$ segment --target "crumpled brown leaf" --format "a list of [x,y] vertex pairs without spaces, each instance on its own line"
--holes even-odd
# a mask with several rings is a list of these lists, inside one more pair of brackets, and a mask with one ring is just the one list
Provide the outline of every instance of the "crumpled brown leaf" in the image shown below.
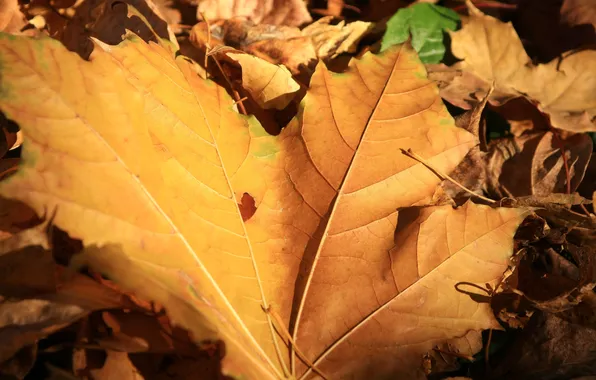
[[[528,195],[546,196],[553,193],[574,193],[582,181],[592,154],[593,144],[590,137],[585,134],[576,134],[564,139],[549,131],[493,140],[489,145],[486,153],[477,148],[472,149],[450,176],[458,182],[475,192],[485,191],[494,198],[530,196]],[[455,198],[466,195],[461,189],[449,182],[444,182],[441,187],[450,197]],[[570,183],[567,183],[567,167],[569,171]],[[567,160],[563,159],[563,151]]]
[[205,49],[208,44],[214,49],[219,45],[227,45],[244,51],[275,64],[283,64],[296,76],[305,75],[305,83],[311,75],[318,60],[330,59],[343,53],[354,52],[361,39],[369,33],[373,24],[359,21],[346,24],[342,22],[337,25],[330,25],[332,17],[325,17],[308,26],[301,31],[296,28],[262,24],[256,25],[251,21],[240,19],[233,19],[212,23],[210,29],[211,33],[207,33],[207,24],[203,22],[196,24],[191,31],[191,42],[200,49]]
[[[122,41],[122,36],[129,30],[135,33],[146,41],[157,41],[158,37],[167,39],[176,47],[179,46],[172,30],[166,22],[162,7],[158,7],[152,0],[88,0],[78,3],[74,6],[74,1],[65,0],[61,2],[62,10],[71,17],[62,17],[54,10],[54,3],[50,4],[48,0],[32,0],[30,14],[44,16],[50,36],[60,41],[71,51],[75,52],[87,60],[93,50],[93,44],[90,37],[96,38],[103,42],[114,45]],[[141,19],[147,19],[147,24]]]
[[343,53],[354,53],[360,40],[369,33],[373,26],[371,22],[356,21],[347,24],[343,21],[336,25],[330,25],[333,17],[330,16],[319,19],[302,30],[302,35],[311,37],[317,54],[320,59],[333,58]]
[[[494,369],[490,374],[479,374],[478,378],[489,379],[530,380],[557,380],[578,379],[582,376],[589,376],[584,379],[592,379],[595,374],[596,358],[594,354],[596,350],[596,331],[593,323],[589,325],[583,325],[569,321],[569,316],[573,311],[560,314],[536,313],[525,330],[518,335],[514,344],[507,351],[505,356],[498,363],[493,361]],[[594,309],[589,307],[589,313],[594,314]]]
[[201,14],[205,16],[207,20],[230,19],[236,17],[241,17],[246,18],[256,23],[279,25],[298,26],[312,21],[304,0],[200,0],[197,12],[197,18],[202,19]]
[[0,241],[0,363],[8,360],[23,348],[81,318],[91,311],[99,309],[131,306],[122,295],[115,291],[102,286],[87,277],[77,274],[68,274],[59,266],[54,263],[50,249],[50,244],[46,233],[47,222],[36,227],[22,231]]
[[453,55],[464,61],[449,67],[443,66],[429,66],[429,77],[438,81],[441,88],[441,96],[454,104],[463,108],[469,108],[481,99],[493,82],[495,89],[489,100],[490,104],[499,105],[515,97],[524,96],[537,102],[540,110],[550,115],[552,126],[575,132],[596,131],[596,80],[592,74],[596,69],[596,51],[586,50],[565,56],[561,61],[554,60],[546,64],[534,65],[526,53],[522,44],[511,24],[507,24],[484,14],[468,1],[470,16],[469,20],[460,31],[451,32]]
[[[589,136],[582,134],[573,135],[564,141],[552,132],[546,132],[496,140],[490,144],[490,151],[487,157],[487,189],[489,193],[496,194],[500,197],[534,195],[545,196],[552,193],[574,192],[582,181],[592,153],[592,142]],[[571,181],[567,184],[566,164],[569,169],[569,173]],[[567,158],[567,163],[563,160],[562,149]]]

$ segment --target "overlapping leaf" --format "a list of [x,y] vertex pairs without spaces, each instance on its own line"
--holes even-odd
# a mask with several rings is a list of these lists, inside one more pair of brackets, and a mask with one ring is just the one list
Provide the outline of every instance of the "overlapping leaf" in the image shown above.
[[[56,208],[56,224],[84,242],[87,248],[83,260],[124,286],[165,305],[172,319],[191,330],[197,339],[223,339],[226,343],[225,371],[255,379],[289,376],[289,352],[283,340],[277,337],[265,309],[272,305],[309,357],[334,374],[417,374],[417,368],[387,365],[388,357],[374,352],[387,344],[382,338],[389,326],[400,326],[388,311],[415,307],[422,296],[429,300],[420,313],[443,306],[431,292],[443,292],[467,307],[447,317],[428,313],[429,323],[419,330],[405,322],[405,346],[427,335],[427,343],[411,350],[397,344],[398,358],[414,357],[433,342],[463,336],[470,330],[494,326],[485,307],[474,311],[470,300],[460,299],[452,285],[460,275],[448,273],[457,264],[467,267],[463,280],[487,282],[497,278],[510,251],[510,237],[524,212],[512,210],[491,210],[470,205],[458,212],[446,208],[425,210],[419,222],[400,222],[407,248],[395,245],[394,234],[398,219],[397,208],[428,203],[439,180],[423,166],[399,153],[399,148],[411,148],[446,173],[454,168],[474,143],[473,135],[456,128],[412,49],[404,45],[378,56],[369,54],[351,64],[346,74],[333,74],[320,63],[298,115],[277,137],[269,136],[253,118],[241,117],[232,110],[233,101],[215,84],[199,79],[184,56],[175,56],[167,45],[149,44],[132,35],[115,47],[97,43],[90,60],[85,62],[53,40],[4,37],[0,40],[1,84],[0,108],[23,128],[27,142],[22,171],[1,186],[1,193],[30,203],[39,213]],[[433,219],[448,220],[454,232],[447,232],[426,250],[401,251],[415,245],[417,224]],[[256,212],[244,221],[237,204],[247,197],[255,199]],[[493,256],[470,252],[484,240],[498,243]],[[373,370],[366,362],[346,360],[355,355],[378,358],[380,366]],[[393,259],[425,263],[424,269],[406,265],[397,267]],[[350,364],[337,368],[337,354]],[[488,271],[478,271],[487,262],[495,262]],[[364,353],[353,348],[366,345],[372,349]],[[373,320],[380,322],[381,330],[372,331]]]
[[488,100],[493,104],[502,104],[513,98],[524,96],[537,103],[540,110],[548,114],[554,127],[574,132],[596,131],[596,98],[594,90],[595,82],[590,73],[595,71],[596,63],[596,54],[592,49],[566,55],[562,60],[555,59],[546,64],[534,65],[524,49],[522,43],[512,25],[482,13],[472,3],[468,2],[471,17],[461,30],[451,33],[453,55],[462,61],[450,67],[432,68],[433,76],[438,79],[445,75],[445,71],[458,74],[442,83],[442,96],[454,104],[466,108],[482,99],[494,81],[494,90]]

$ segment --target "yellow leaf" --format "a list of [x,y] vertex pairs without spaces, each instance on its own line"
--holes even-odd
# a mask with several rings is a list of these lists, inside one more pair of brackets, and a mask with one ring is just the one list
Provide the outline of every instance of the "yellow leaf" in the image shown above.
[[[456,127],[412,49],[407,44],[378,56],[370,54],[352,62],[345,73],[333,74],[320,63],[296,118],[277,136],[269,136],[254,118],[243,117],[232,111],[233,102],[220,87],[197,76],[190,61],[160,45],[131,36],[115,47],[97,43],[90,60],[85,62],[53,40],[17,38],[4,35],[0,37],[1,88],[0,109],[20,125],[25,135],[24,167],[0,187],[0,194],[29,203],[39,213],[56,209],[55,223],[86,244],[86,252],[78,260],[109,276],[120,285],[164,305],[173,321],[189,329],[197,339],[222,339],[226,344],[225,372],[250,379],[287,378],[291,361],[286,342],[275,333],[269,315],[262,310],[272,306],[288,329],[312,361],[316,360],[334,376],[347,373],[366,375],[366,360],[346,360],[340,369],[327,360],[343,353],[353,355],[342,334],[358,330],[358,346],[369,346],[384,364],[388,357],[379,354],[378,335],[367,335],[372,313],[387,314],[374,291],[380,290],[384,300],[399,308],[416,307],[418,299],[407,294],[419,294],[429,285],[453,298],[457,292],[434,277],[454,261],[447,256],[467,256],[462,241],[474,244],[480,223],[494,228],[496,217],[476,220],[467,211],[507,213],[470,205],[460,211],[441,208],[421,211],[428,220],[455,220],[453,229],[460,231],[473,219],[476,229],[465,227],[463,234],[439,234],[434,246],[450,249],[447,254],[434,248],[400,254],[394,240],[399,208],[430,203],[439,179],[422,165],[399,153],[409,147],[443,172],[451,172],[474,144],[474,136]],[[464,314],[453,330],[440,323],[407,333],[440,341],[460,337],[470,329],[491,327],[481,306],[477,315]],[[476,275],[481,281],[494,279],[509,251],[515,217],[510,217],[505,234],[489,234],[499,248],[496,267]],[[392,273],[391,257],[425,257],[428,272]],[[238,204],[253,198],[257,211],[243,219]],[[380,373],[415,373],[412,362],[402,370],[391,366],[377,368]],[[428,308],[440,308],[445,304],[429,296]],[[399,328],[399,321],[387,319],[383,329]],[[408,351],[402,347],[399,355],[413,356],[420,350]],[[415,230],[402,239],[412,246]]]
[[282,65],[275,65],[257,57],[241,52],[226,52],[225,55],[240,65],[242,69],[242,85],[251,95],[261,107],[266,109],[275,108],[280,110],[285,108],[295,96],[300,87],[286,67]]
[[[134,35],[117,46],[97,45],[89,62],[69,52],[58,42],[48,38],[28,39],[3,35],[0,44],[2,66],[12,68],[2,74],[2,108],[10,118],[22,124],[26,142],[23,170],[2,185],[1,194],[21,199],[39,212],[57,209],[55,223],[86,243],[90,262],[102,262],[95,269],[111,275],[117,282],[169,307],[173,321],[185,325],[200,339],[224,339],[232,363],[228,370],[242,372],[252,378],[273,378],[276,371],[269,357],[276,361],[267,317],[261,309],[261,293],[244,228],[220,154],[228,154],[230,165],[238,165],[247,153],[250,136],[244,121],[231,109],[232,103],[213,83],[204,83],[217,105],[208,104],[209,115],[218,119],[209,121],[186,76],[193,73],[190,63],[157,44],[147,44]],[[214,136],[224,135],[231,140],[219,151]],[[219,106],[217,97],[229,103]],[[30,99],[37,99],[34,108]]]
[[320,19],[304,28],[302,31],[302,35],[310,37],[314,46],[317,56],[321,59],[334,58],[343,53],[352,53],[356,52],[358,44],[373,28],[374,24],[370,22],[356,21],[347,24],[343,21],[336,25],[329,24],[334,19],[330,15]]

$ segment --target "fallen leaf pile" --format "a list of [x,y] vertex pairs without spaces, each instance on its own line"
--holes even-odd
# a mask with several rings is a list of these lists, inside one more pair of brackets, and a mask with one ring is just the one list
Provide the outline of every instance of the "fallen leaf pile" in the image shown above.
[[[596,325],[596,217],[592,203],[596,192],[593,134],[595,121],[593,49],[561,53],[563,58],[547,63],[533,63],[512,26],[482,12],[472,3],[412,2],[379,17],[377,2],[331,0],[324,5],[296,0],[166,2],[149,0],[53,2],[35,1],[3,7],[0,41],[0,375],[13,379],[313,379],[538,378],[552,372],[560,377],[596,375],[591,356],[569,348],[581,333],[583,351],[594,350],[590,332]],[[561,9],[567,23],[584,23],[572,4]],[[541,343],[545,339],[560,342],[558,350]]]

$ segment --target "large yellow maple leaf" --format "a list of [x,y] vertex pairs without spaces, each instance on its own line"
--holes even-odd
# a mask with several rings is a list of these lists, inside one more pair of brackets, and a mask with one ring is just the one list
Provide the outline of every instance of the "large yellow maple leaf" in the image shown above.
[[[116,47],[97,42],[89,62],[83,60],[49,38],[31,39],[2,35],[0,42],[0,109],[20,124],[25,134],[24,165],[17,174],[0,185],[0,194],[27,202],[39,213],[56,208],[56,224],[84,242],[87,251],[79,258],[125,287],[164,305],[173,321],[189,329],[198,340],[221,339],[226,343],[225,372],[253,379],[311,376],[309,369],[298,362],[275,328],[289,329],[309,360],[332,376],[362,378],[372,374],[414,377],[421,373],[417,362],[403,359],[417,357],[438,342],[465,336],[470,331],[497,326],[487,305],[474,304],[453,288],[455,281],[492,282],[502,274],[511,253],[512,237],[526,211],[469,205],[461,209],[431,208],[398,225],[398,208],[428,203],[439,181],[430,171],[400,153],[400,148],[411,148],[446,173],[454,168],[474,143],[473,135],[456,128],[414,52],[406,44],[379,56],[368,54],[351,64],[346,73],[333,74],[320,63],[297,117],[277,136],[269,136],[254,118],[239,116],[232,108],[233,102],[218,85],[198,78],[189,59],[176,55],[166,44],[146,43],[132,34]],[[256,212],[244,222],[238,205],[246,192],[255,200]],[[276,310],[285,326],[275,326],[268,309]]]

